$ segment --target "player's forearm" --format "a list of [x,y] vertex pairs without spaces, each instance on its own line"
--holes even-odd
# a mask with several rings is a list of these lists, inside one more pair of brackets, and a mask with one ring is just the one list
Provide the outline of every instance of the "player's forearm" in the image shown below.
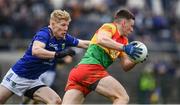
[[34,48],[32,51],[32,55],[33,55],[40,58],[46,59],[50,59],[54,58],[55,54],[55,52],[51,51],[49,51],[45,49],[38,47]]
[[97,43],[98,41],[98,45],[99,44],[106,47],[117,50],[123,50],[123,44],[121,44],[107,37],[103,37],[100,39],[98,39]]
[[132,68],[137,64],[134,63],[130,63],[132,64],[126,64],[122,67],[125,72],[127,72],[131,70],[132,70]]
[[79,42],[78,47],[85,48],[85,49],[88,48],[90,41],[86,40],[79,40]]
[[88,48],[90,41],[88,40],[84,40],[84,47],[87,48]]
[[128,71],[132,70],[132,68],[137,64],[133,62],[129,59],[129,57],[125,55],[119,59],[121,59],[121,62],[120,63],[124,71],[128,72]]

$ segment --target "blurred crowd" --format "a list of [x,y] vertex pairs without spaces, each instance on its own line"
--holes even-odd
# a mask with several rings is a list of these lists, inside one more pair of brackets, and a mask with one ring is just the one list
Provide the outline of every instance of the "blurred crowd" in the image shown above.
[[179,33],[179,28],[178,23],[179,25],[180,11],[178,5],[180,5],[179,0],[0,0],[0,38],[31,38],[34,34],[39,28],[48,24],[49,14],[54,9],[64,9],[71,13],[72,19],[71,27],[68,29],[71,33],[76,35],[79,37],[83,37],[88,38],[92,36],[98,26],[105,22],[111,21],[114,13],[118,8],[127,7],[136,15],[135,36],[132,37],[150,37],[154,41],[167,41],[180,42]]
[[[173,86],[169,84],[172,83],[179,84],[180,74],[180,59],[180,24],[180,0],[0,0],[0,39],[4,42],[10,41],[16,39],[24,40],[27,39],[31,39],[36,31],[41,27],[48,25],[48,21],[50,12],[55,9],[64,9],[68,11],[71,15],[72,21],[69,28],[69,33],[79,38],[86,39],[90,39],[95,32],[98,27],[105,22],[109,22],[112,20],[114,12],[119,8],[128,8],[134,13],[136,18],[135,23],[135,30],[129,38],[130,41],[135,40],[139,40],[143,42],[148,46],[150,54],[147,66],[142,67],[142,75],[140,75],[139,88],[139,95],[147,99],[141,99],[140,98],[139,103],[168,103],[168,97],[171,92]],[[0,51],[4,49],[8,50],[10,48],[7,43],[0,42]],[[147,88],[142,81],[146,81],[147,80],[152,80],[147,82],[148,83],[150,82],[152,85]],[[180,86],[175,86],[177,91],[180,91]],[[143,93],[145,89],[149,91],[147,93]],[[180,97],[180,92],[179,92],[176,96]],[[147,98],[144,95],[148,94]],[[151,79],[146,79],[148,77]],[[156,94],[160,94],[159,96]]]

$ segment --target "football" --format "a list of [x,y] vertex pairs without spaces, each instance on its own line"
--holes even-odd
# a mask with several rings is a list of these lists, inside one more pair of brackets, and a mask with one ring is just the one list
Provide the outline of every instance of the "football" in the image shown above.
[[142,55],[141,53],[139,59],[137,56],[135,60],[130,57],[132,61],[138,63],[143,61],[147,58],[148,54],[148,50],[145,44],[139,41],[133,41],[129,43],[137,43],[137,45],[134,45],[137,47],[142,49]]

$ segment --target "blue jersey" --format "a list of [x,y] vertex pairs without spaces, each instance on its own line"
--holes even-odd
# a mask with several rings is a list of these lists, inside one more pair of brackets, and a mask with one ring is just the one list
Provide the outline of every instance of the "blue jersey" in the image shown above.
[[45,43],[45,49],[51,51],[57,51],[55,52],[61,51],[67,48],[67,47],[76,46],[77,46],[79,42],[78,39],[75,38],[68,34],[67,33],[64,39],[57,40],[54,36],[53,38],[51,30],[49,27],[45,27],[41,29],[40,29],[33,38],[33,39],[23,57],[17,61],[15,65],[12,68],[13,71],[19,76],[30,79],[36,79],[43,73],[48,70],[54,70],[55,68],[56,63],[56,59],[45,59],[39,58],[35,56],[32,55],[32,48],[33,42],[36,40]]

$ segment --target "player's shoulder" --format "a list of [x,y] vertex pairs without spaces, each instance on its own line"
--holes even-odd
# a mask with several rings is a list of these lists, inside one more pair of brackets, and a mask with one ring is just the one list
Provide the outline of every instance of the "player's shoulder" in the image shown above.
[[65,36],[65,39],[74,38],[71,34],[67,33]]
[[44,32],[49,33],[49,29],[51,28],[48,27],[44,27],[40,28],[37,32]]
[[79,40],[77,38],[72,35],[68,33],[65,35],[65,40],[68,41],[73,39],[74,40]]
[[104,23],[101,28],[102,29],[104,29],[112,32],[115,33],[116,29],[116,28],[115,24],[111,23]]
[[43,27],[39,29],[36,33],[36,35],[41,36],[50,37],[50,32],[48,27]]
[[102,26],[104,27],[115,28],[116,26],[112,23],[104,23]]

